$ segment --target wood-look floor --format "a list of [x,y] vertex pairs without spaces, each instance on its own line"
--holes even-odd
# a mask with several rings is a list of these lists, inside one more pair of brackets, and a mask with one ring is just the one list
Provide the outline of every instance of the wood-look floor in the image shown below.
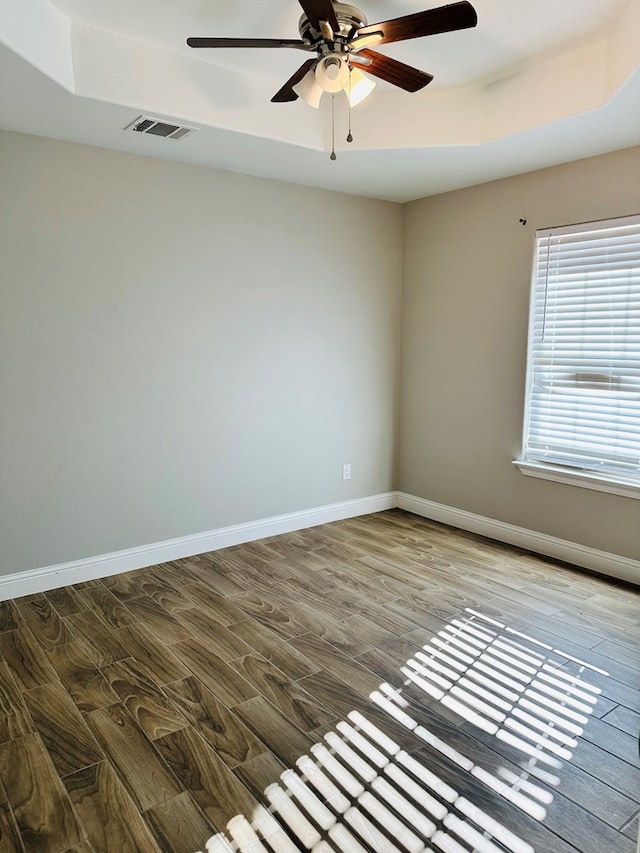
[[0,603],[0,851],[196,852],[210,842],[211,851],[390,851],[601,853],[634,853],[640,806],[638,739],[640,724],[640,591],[398,511],[389,511]]

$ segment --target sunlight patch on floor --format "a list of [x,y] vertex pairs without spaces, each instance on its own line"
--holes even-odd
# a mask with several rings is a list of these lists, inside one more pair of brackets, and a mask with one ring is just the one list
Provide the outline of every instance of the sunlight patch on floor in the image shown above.
[[[371,703],[473,779],[535,820],[543,822],[554,796],[549,789],[560,786],[562,763],[570,760],[601,692],[587,680],[590,672],[608,673],[469,608],[464,615],[453,619],[398,670],[404,678],[402,688],[384,682],[370,696]],[[239,814],[207,842],[207,853],[292,853],[301,847],[314,853],[423,853],[505,853],[534,853],[533,847],[418,761],[362,713],[354,710],[305,755],[264,791],[266,806],[259,806],[250,819]],[[463,731],[467,723],[516,751],[521,756],[517,771],[499,766],[492,772],[430,730],[425,709],[439,703],[458,718]],[[579,665],[575,675],[561,669],[569,662]]]

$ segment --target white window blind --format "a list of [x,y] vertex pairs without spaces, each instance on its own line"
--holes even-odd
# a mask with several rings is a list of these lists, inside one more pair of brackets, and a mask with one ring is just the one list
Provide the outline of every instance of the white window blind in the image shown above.
[[636,481],[640,478],[640,215],[608,221],[541,230],[536,235],[529,341],[527,396],[524,430],[524,460],[600,472],[599,474]]

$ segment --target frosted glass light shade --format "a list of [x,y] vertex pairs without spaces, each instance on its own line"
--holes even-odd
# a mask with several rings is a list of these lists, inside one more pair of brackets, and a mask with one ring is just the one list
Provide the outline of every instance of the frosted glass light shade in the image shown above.
[[364,74],[357,68],[352,68],[350,74],[350,80],[345,89],[346,94],[349,100],[350,106],[353,108],[362,102],[376,87],[376,83]]
[[301,81],[292,87],[294,92],[306,102],[307,104],[315,109],[319,109],[320,101],[324,91],[317,81],[314,68],[303,77]]

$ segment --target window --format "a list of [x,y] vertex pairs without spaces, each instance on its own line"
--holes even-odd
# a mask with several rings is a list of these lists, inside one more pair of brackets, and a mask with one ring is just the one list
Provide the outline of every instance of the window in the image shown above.
[[517,463],[525,473],[640,496],[640,216],[537,231],[533,273],[523,448],[523,458]]

